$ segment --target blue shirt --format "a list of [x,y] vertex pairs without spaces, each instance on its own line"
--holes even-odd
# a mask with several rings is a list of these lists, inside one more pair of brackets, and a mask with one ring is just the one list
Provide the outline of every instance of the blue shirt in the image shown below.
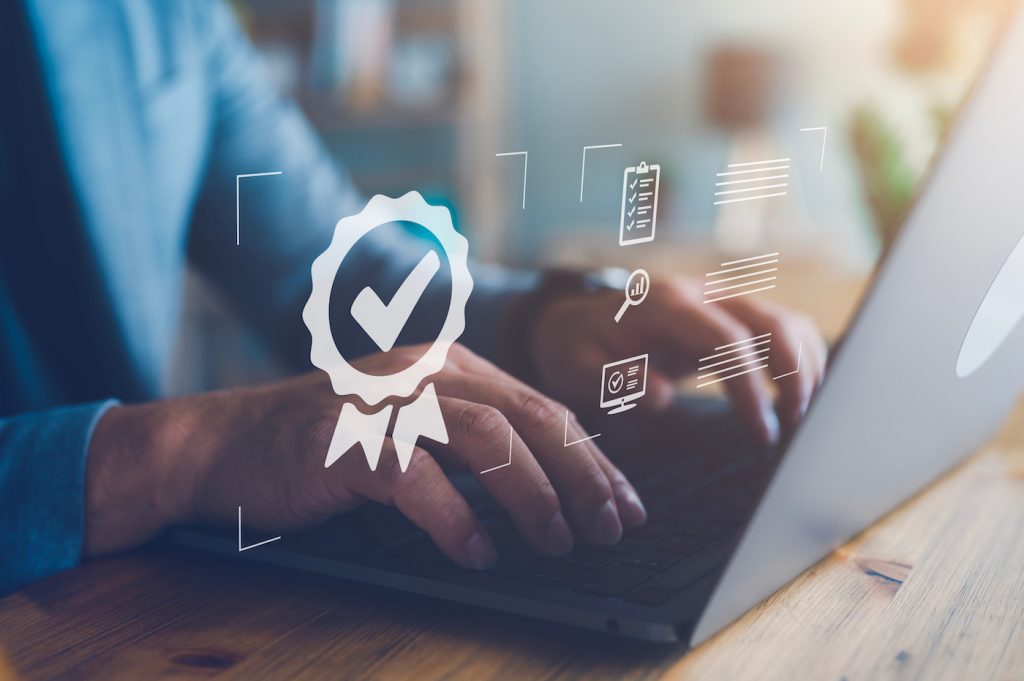
[[[0,594],[79,562],[82,548],[85,461],[92,429],[111,403],[158,398],[179,322],[184,271],[190,264],[212,282],[292,368],[309,371],[309,336],[300,318],[310,290],[310,263],[326,247],[338,219],[361,209],[364,202],[330,158],[297,107],[275,91],[226,5],[208,0],[80,2],[25,0],[0,14],[16,55],[7,66],[5,87],[15,87],[19,106],[0,118],[0,197],[7,208],[0,229],[0,531]],[[379,227],[361,241],[358,261],[345,261],[334,290],[372,285],[386,301],[422,255],[424,244],[396,226]],[[535,286],[535,276],[473,265],[474,284],[463,342],[485,355],[494,355],[508,304]],[[258,191],[246,191],[240,246],[235,242],[235,175],[281,170]],[[423,298],[413,322],[445,314],[449,282],[439,276]],[[346,357],[372,351],[366,337],[350,334],[336,339]],[[432,323],[411,323],[399,341],[429,340]]]

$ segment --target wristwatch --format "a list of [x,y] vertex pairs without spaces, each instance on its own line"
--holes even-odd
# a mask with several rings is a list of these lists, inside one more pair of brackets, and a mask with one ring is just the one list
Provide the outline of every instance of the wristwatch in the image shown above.
[[611,290],[623,292],[630,275],[630,271],[617,267],[607,267],[591,270],[576,270],[565,268],[551,268],[543,270],[537,288],[518,302],[510,312],[507,320],[503,355],[506,367],[511,373],[528,383],[535,383],[537,378],[535,365],[530,354],[529,340],[532,335],[535,324],[549,305],[565,296],[598,293]]

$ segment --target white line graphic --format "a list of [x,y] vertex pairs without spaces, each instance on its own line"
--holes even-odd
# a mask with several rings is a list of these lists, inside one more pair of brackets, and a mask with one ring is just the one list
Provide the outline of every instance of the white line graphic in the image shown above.
[[[718,279],[713,283],[719,283],[753,277],[778,271],[778,267],[773,267],[753,272],[745,273]],[[709,282],[704,284],[707,286],[712,285],[712,282]]]
[[[769,198],[786,195],[788,190],[788,182],[772,182],[778,180],[788,180],[789,176],[788,172],[777,174],[769,174],[778,171],[789,171],[791,158],[778,158],[759,161],[753,161],[727,164],[728,170],[715,174],[720,178],[724,177],[745,176],[738,179],[724,180],[715,183],[716,188],[739,185],[756,184],[755,186],[747,186],[728,189],[719,189],[714,193],[715,197],[726,197],[716,199],[713,205],[720,205]],[[782,189],[787,191],[771,192],[776,189]],[[748,195],[753,192],[759,192],[755,195]]]
[[[783,188],[788,187],[788,183],[780,183],[776,184],[754,187],[733,189],[731,190],[724,190],[716,193],[716,195],[725,195],[743,193],[754,191],[760,191],[768,189]],[[760,197],[751,197],[755,199]]]
[[772,333],[766,333],[754,337],[718,346],[713,354],[699,360],[698,365],[698,380],[697,389],[716,384],[766,368],[768,364]]
[[563,441],[563,446],[566,447],[570,446],[594,439],[601,436],[601,432],[596,434],[570,442],[567,440],[568,434],[568,417],[569,413],[567,409],[565,416],[565,427]]
[[781,192],[775,193],[739,198],[737,198],[726,200],[722,200],[714,202],[717,205],[727,204],[774,197],[786,196],[788,192]]
[[706,273],[704,297],[703,303],[705,304],[771,289],[776,286],[778,267],[773,266],[779,263],[778,252],[721,262],[721,270]]
[[775,275],[762,279],[725,286],[713,289],[709,289],[705,291],[705,295],[716,294],[725,291],[732,290],[749,286],[773,281],[776,279]]
[[776,175],[764,177],[742,179],[719,182],[715,182],[716,186],[724,186],[742,184],[761,181],[779,179],[785,179],[789,177],[786,173],[782,175]]
[[241,552],[276,541],[282,538],[279,536],[268,539],[243,547],[242,540],[242,507],[238,506],[238,551]]
[[797,368],[793,371],[776,376],[771,380],[778,380],[785,377],[795,374],[799,373],[801,365],[802,357],[802,342],[800,342],[798,346],[798,357]]
[[823,171],[823,164],[827,139],[827,126],[818,127],[802,128],[801,127],[800,132],[810,132],[821,131],[823,132],[821,152],[819,164],[819,172]]
[[717,351],[740,345],[745,345],[753,341],[758,341],[766,338],[770,338],[772,334],[769,332],[751,338],[715,347],[716,352]]
[[508,460],[506,463],[481,471],[481,475],[509,466],[510,466],[511,462],[512,452],[512,443],[513,429],[511,425],[510,426],[509,445]]
[[[789,164],[788,165],[776,166],[743,170],[722,172],[716,173],[716,176],[721,177],[726,176],[745,175],[764,172],[782,170],[786,170],[790,168]],[[727,167],[735,167],[735,164],[731,164]]]
[[773,258],[779,256],[780,252],[774,252],[758,256],[754,256],[728,261],[721,263],[721,267],[729,266],[756,261],[771,257]]
[[283,171],[274,171],[270,172],[240,174],[236,174],[236,246],[240,245],[240,213],[239,209],[240,205],[239,192],[240,179],[245,178],[271,176],[283,174]]
[[720,296],[716,298],[703,301],[706,304],[742,296],[773,289],[775,284],[746,291],[738,292],[731,294]]
[[[731,363],[737,360],[752,357],[760,357],[769,352],[770,347],[764,347],[751,352],[733,356],[708,364],[702,365],[699,369],[704,370]],[[706,358],[702,358],[699,363],[721,356],[734,353],[718,353],[717,355],[713,355]],[[770,343],[770,341],[765,341],[762,343]],[[750,348],[742,348],[745,350]],[[754,345],[760,345],[760,343]]]
[[591,145],[583,147],[581,171],[580,190],[579,202],[583,203],[583,197],[585,176],[586,156],[588,150],[596,149],[617,148],[624,146],[620,143],[615,143],[613,144]]
[[523,174],[522,199],[522,210],[525,210],[525,202],[527,181],[528,161],[528,151],[517,151],[515,152],[504,152],[495,154],[496,157],[502,157],[522,155],[524,159]]
[[736,163],[729,164],[728,167],[732,168],[735,167],[745,167],[749,166],[773,164],[784,163],[788,163],[792,160],[789,158],[781,158],[779,159],[775,159],[759,161]]
[[736,377],[748,374],[762,369],[767,368],[768,364],[761,364],[753,368],[713,380],[698,384],[696,388],[700,388],[726,381]]

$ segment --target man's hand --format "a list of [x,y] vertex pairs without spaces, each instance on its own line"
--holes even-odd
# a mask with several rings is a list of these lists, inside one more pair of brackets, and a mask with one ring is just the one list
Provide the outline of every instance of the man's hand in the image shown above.
[[770,303],[741,297],[706,305],[702,303],[700,282],[681,278],[654,279],[646,301],[628,310],[619,324],[612,319],[622,300],[622,293],[569,296],[551,303],[540,313],[530,340],[530,354],[539,372],[542,387],[569,404],[597,404],[602,364],[639,354],[651,353],[645,404],[664,409],[675,395],[675,380],[695,372],[700,358],[713,353],[713,348],[771,332],[770,367],[775,375],[796,370],[799,348],[803,346],[799,372],[777,382],[779,396],[773,413],[768,388],[762,376],[754,372],[724,382],[739,416],[763,442],[774,441],[780,425],[792,430],[804,413],[813,392],[823,377],[828,352],[812,319]]
[[[274,532],[310,526],[371,500],[392,505],[429,534],[442,551],[464,567],[483,568],[495,562],[495,549],[485,529],[442,471],[442,463],[471,470],[509,514],[522,536],[541,554],[562,555],[572,550],[574,533],[593,543],[615,544],[624,527],[642,524],[647,515],[634,489],[591,440],[564,448],[566,409],[459,346],[452,347],[444,370],[432,378],[449,434],[449,445],[420,441],[405,473],[400,471],[393,444],[387,441],[376,471],[371,471],[358,445],[325,470],[324,461],[343,400],[333,393],[328,380],[319,373],[262,387],[226,391],[111,410],[100,421],[90,447],[87,475],[86,553],[94,555],[130,547],[149,539],[167,525],[198,521],[232,523],[241,504],[252,525]],[[415,361],[426,348],[414,346],[364,358],[354,364],[368,374],[392,374]],[[587,437],[570,412],[569,441]],[[484,475],[478,473],[507,461],[510,427],[512,431],[512,464]]]

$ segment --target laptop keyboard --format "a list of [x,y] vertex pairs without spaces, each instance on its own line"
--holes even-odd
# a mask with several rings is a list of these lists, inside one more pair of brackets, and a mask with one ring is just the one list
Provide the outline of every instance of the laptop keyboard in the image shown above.
[[[518,535],[507,516],[495,508],[480,510],[481,518],[491,534],[499,554],[498,564],[488,572],[499,579],[574,591],[601,597],[620,598],[635,604],[657,607],[697,580],[722,565],[722,545],[736,537],[775,466],[775,455],[762,450],[723,462],[715,457],[688,457],[668,466],[628,472],[648,510],[649,518],[644,526],[626,531],[622,540],[612,547],[578,543],[570,555],[559,559],[537,556]],[[425,536],[386,549],[384,555],[418,574],[439,572],[456,577],[461,570],[440,553]]]

